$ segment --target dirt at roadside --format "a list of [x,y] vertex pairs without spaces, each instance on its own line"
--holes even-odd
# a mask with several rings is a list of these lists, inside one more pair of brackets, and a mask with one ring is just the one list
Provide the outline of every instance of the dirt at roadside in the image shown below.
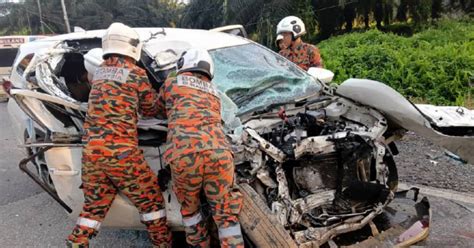
[[459,191],[465,192],[474,193],[474,165],[470,164],[466,164],[456,160],[446,155],[445,150],[441,147],[434,144],[428,140],[413,133],[409,132],[401,141],[395,142],[400,152],[395,158],[397,165],[400,181]]

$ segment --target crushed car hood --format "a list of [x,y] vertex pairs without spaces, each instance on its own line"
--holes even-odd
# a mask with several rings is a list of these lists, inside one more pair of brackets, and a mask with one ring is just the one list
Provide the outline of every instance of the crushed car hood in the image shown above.
[[382,83],[376,81],[364,79],[348,79],[337,88],[336,94],[340,95],[353,100],[361,104],[369,106],[382,112],[386,117],[391,125],[395,125],[414,132],[429,139],[435,143],[444,147],[470,163],[474,163],[474,121],[474,116],[473,112],[465,108],[453,107],[440,107],[429,105],[414,105],[399,93],[390,87]]

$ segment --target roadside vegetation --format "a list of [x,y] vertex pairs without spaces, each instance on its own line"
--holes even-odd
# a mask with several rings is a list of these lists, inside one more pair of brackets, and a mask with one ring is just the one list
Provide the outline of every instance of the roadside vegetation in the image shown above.
[[[427,102],[435,104],[455,104],[473,107],[473,79],[474,33],[473,29],[474,0],[273,0],[191,0],[187,1],[171,0],[69,0],[65,2],[71,27],[77,26],[86,30],[107,28],[112,22],[122,22],[133,27],[170,27],[208,29],[231,24],[240,24],[244,26],[252,40],[275,49],[276,25],[284,17],[290,15],[299,16],[305,22],[308,32],[304,37],[305,41],[315,44],[320,44],[327,67],[336,73],[336,81],[340,83],[350,77],[365,77],[384,82],[395,88],[404,95],[418,102]],[[67,32],[60,0],[26,0],[0,2],[0,35],[29,34],[58,34]]]
[[383,82],[394,88],[402,94],[417,102],[426,102],[441,105],[462,105],[473,108],[474,86],[474,23],[472,19],[458,21],[450,20],[442,20],[424,30],[409,37],[373,30],[361,33],[353,33],[334,37],[324,41],[319,44],[326,67],[335,73],[335,81],[339,83],[351,77],[360,78],[366,78]]

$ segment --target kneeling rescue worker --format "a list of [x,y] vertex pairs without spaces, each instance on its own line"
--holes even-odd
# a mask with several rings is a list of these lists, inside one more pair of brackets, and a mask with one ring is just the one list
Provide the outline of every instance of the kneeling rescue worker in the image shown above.
[[233,188],[234,172],[233,156],[225,136],[221,122],[221,104],[217,89],[211,81],[214,75],[214,67],[212,59],[206,49],[192,49],[183,53],[177,64],[177,76],[169,77],[161,87],[159,93],[159,104],[163,117],[167,117],[168,123],[167,149],[164,155],[165,162],[170,165],[174,184],[173,188],[181,205],[181,212],[185,229],[187,243],[192,247],[209,247],[210,243],[206,219],[201,210],[200,196],[202,192],[209,203],[214,221],[217,225],[221,247],[244,247],[243,239],[238,218],[242,203],[242,194]]
[[311,67],[323,67],[323,64],[319,49],[313,45],[303,42],[301,38],[302,35],[306,34],[306,30],[305,25],[301,19],[297,17],[293,16],[289,16],[284,18],[278,23],[277,28],[277,35],[283,35],[282,39],[279,43],[288,44],[286,48],[280,46],[279,54],[285,57],[289,60],[296,64],[301,68],[307,71]]
[[144,70],[138,67],[136,63],[140,57],[142,45],[136,32],[131,28],[120,23],[113,23],[108,29],[102,39],[103,55],[104,61],[94,74],[88,105],[88,109],[84,126],[86,133],[84,137],[85,146],[83,150],[82,185],[85,201],[75,227],[67,242],[69,247],[87,247],[91,237],[95,236],[113,201],[119,191],[129,198],[132,203],[137,207],[140,213],[141,221],[145,224],[154,247],[170,247],[171,237],[167,224],[165,207],[162,195],[158,185],[158,179],[147,164],[141,151],[138,147],[137,128],[138,112],[143,116],[156,116],[158,112],[156,101],[158,96],[151,86]]

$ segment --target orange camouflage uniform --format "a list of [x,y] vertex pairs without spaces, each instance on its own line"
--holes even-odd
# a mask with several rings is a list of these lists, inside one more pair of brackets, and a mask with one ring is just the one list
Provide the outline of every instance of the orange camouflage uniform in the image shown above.
[[128,197],[138,209],[141,215],[141,220],[146,226],[151,240],[154,246],[163,247],[169,247],[171,236],[167,226],[165,207],[162,195],[159,189],[157,176],[152,171],[146,162],[141,151],[138,147],[137,127],[138,111],[144,116],[156,116],[158,112],[156,104],[157,94],[149,82],[144,70],[138,67],[127,58],[114,56],[106,59],[94,75],[88,105],[88,109],[84,126],[86,133],[83,138],[85,145],[83,150],[82,185],[85,201],[77,223],[72,233],[68,238],[71,242],[88,246],[89,239],[95,235],[101,223],[105,217],[116,195],[119,191]]
[[211,213],[218,228],[221,247],[243,247],[243,239],[238,218],[242,202],[242,194],[233,188],[234,172],[233,157],[221,124],[220,101],[217,90],[208,78],[197,73],[186,72],[174,77],[169,77],[160,89],[158,105],[162,112],[163,117],[167,117],[168,123],[167,149],[164,155],[166,162],[170,165],[174,184],[173,188],[181,205],[181,211],[188,244],[194,247],[209,247],[209,237],[205,219],[202,215],[200,197],[202,191],[211,207]]
[[319,49],[313,45],[302,42],[294,48],[291,46],[286,49],[280,50],[279,54],[285,57],[297,65],[301,68],[307,71],[311,67],[323,67],[323,64]]

